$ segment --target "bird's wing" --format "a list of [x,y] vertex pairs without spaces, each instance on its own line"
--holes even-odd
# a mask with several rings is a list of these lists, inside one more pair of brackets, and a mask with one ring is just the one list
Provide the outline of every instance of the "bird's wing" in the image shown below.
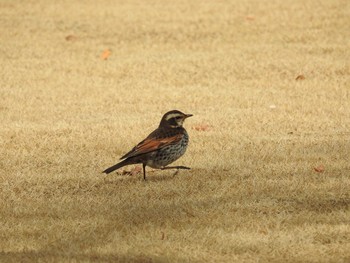
[[151,136],[150,136],[141,142],[136,146],[129,152],[119,159],[123,159],[128,158],[147,153],[160,149],[164,147],[178,142],[182,139],[183,135],[184,134],[177,134],[171,137],[155,138]]

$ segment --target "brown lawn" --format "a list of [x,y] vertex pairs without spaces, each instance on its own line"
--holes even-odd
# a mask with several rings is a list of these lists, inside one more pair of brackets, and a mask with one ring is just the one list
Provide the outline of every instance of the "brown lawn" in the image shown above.
[[[0,262],[350,262],[350,6],[347,0],[321,1],[286,0],[210,1],[191,0],[109,1],[38,1],[0,0],[0,214]],[[191,171],[181,171],[174,177],[172,171],[149,170],[148,181],[144,182],[141,174],[131,176],[114,173],[107,176],[100,173],[156,128],[163,114],[173,108],[195,115],[184,123],[191,141],[188,151],[176,164],[190,166]]]

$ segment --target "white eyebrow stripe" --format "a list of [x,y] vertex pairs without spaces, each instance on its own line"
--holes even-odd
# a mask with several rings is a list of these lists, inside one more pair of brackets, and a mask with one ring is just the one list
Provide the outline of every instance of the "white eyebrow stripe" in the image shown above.
[[174,114],[170,114],[166,116],[166,120],[168,120],[175,117],[181,117],[181,115],[177,113],[172,113]]

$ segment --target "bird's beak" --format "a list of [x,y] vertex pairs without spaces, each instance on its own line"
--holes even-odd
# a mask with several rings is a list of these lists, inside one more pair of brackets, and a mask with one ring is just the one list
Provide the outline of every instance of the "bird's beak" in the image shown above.
[[194,115],[190,114],[186,114],[185,117],[185,119]]

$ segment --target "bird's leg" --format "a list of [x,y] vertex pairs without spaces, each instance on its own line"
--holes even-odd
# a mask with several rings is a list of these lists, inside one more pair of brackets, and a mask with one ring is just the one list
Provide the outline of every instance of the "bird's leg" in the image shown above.
[[172,175],[174,176],[178,174],[179,170],[180,169],[184,169],[188,170],[191,168],[184,166],[173,166],[171,167],[162,167],[161,170],[174,169],[176,169],[175,173]]
[[185,169],[188,170],[192,168],[184,166],[183,166],[173,166],[169,167],[162,167],[161,170],[174,169],[179,169],[177,170],[181,169]]
[[143,163],[143,170],[144,180],[146,180],[146,165],[147,164]]

